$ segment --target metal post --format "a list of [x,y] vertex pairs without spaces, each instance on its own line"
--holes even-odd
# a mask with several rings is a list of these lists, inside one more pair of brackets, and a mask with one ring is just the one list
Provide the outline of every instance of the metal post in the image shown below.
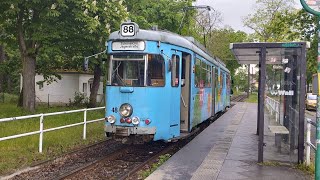
[[259,131],[259,135],[258,154],[258,163],[262,163],[263,161],[263,156],[264,138],[264,105],[265,89],[266,71],[266,48],[265,46],[261,48],[260,55],[260,60],[259,64],[261,65],[260,71],[260,75],[259,80],[260,78],[259,84],[259,88],[260,90],[258,96],[259,103],[258,105],[258,109],[259,115],[258,113],[259,128],[258,126]]
[[[320,146],[320,93],[319,93],[320,91],[318,91],[317,100],[316,121],[316,145],[317,149],[316,153],[315,170],[315,179],[320,179],[320,150],[319,152]],[[320,85],[320,48],[319,44],[320,38],[320,22],[318,22],[318,56],[317,61],[318,67],[317,65],[318,81],[318,85]],[[319,17],[318,15],[318,19],[319,21]]]
[[[252,69],[251,74],[252,72],[251,80],[253,81],[254,78],[252,77],[254,76],[253,69],[255,67],[252,67]],[[253,91],[252,85],[250,83],[251,95]]]
[[301,47],[300,68],[300,85],[299,104],[299,122],[298,149],[298,163],[302,164],[303,163],[304,163],[304,143],[305,123],[305,102],[304,104],[305,99],[306,89],[305,90],[306,84],[306,44],[305,44]]
[[84,121],[83,134],[83,138],[85,141],[86,137],[86,129],[87,121],[86,123],[87,119],[87,109],[85,109],[84,114]]
[[43,147],[42,149],[43,145],[43,122],[44,116],[45,115],[41,114],[40,119],[40,129],[39,144],[39,153],[42,153]]
[[260,88],[261,82],[261,65],[260,61],[261,63],[261,57],[262,59],[261,55],[261,51],[260,50],[259,61],[259,67],[258,76],[259,74],[258,78],[259,76],[258,83],[259,81],[258,86],[258,105],[257,120],[257,133],[255,134],[259,135],[261,133],[259,132],[260,122],[259,118],[260,112],[260,102],[261,104],[259,96],[261,93],[260,89],[262,88]]
[[248,64],[248,83],[247,94],[247,98],[249,98],[250,88],[250,64]]
[[307,140],[306,155],[306,165],[309,166],[310,164],[310,152],[311,154],[310,149],[311,151],[310,146],[311,140],[310,142],[311,129],[311,125],[308,120],[307,125],[307,138],[306,142]]

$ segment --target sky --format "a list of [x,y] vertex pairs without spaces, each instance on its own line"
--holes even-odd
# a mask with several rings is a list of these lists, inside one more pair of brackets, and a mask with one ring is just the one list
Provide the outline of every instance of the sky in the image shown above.
[[[222,28],[226,25],[230,26],[235,30],[240,30],[249,33],[250,33],[254,32],[250,29],[243,26],[242,19],[249,14],[255,13],[254,12],[253,8],[255,4],[256,0],[197,0],[195,4],[196,5],[208,5],[212,7],[216,10],[222,13],[223,23]],[[300,0],[294,0],[296,3],[296,7],[298,8],[302,8],[301,3],[300,5]]]

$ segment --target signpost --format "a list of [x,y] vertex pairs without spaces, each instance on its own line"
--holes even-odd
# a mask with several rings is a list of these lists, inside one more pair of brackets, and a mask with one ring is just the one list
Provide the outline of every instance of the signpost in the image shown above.
[[[316,123],[316,146],[317,148],[315,162],[315,178],[316,180],[320,179],[320,94],[318,90],[317,99],[317,104]],[[320,0],[300,0],[301,3],[304,9],[310,13],[318,17],[319,19],[320,15]],[[318,42],[318,47],[317,68],[318,78],[319,76],[320,74],[320,47]],[[318,32],[318,37],[320,43],[320,22],[318,22],[317,30]],[[319,77],[318,79],[318,85],[320,84],[319,82],[320,78]]]

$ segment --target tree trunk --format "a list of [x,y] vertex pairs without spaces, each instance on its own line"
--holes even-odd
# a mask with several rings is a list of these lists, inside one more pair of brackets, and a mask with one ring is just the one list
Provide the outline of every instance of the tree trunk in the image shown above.
[[91,108],[94,107],[96,107],[97,95],[100,83],[100,79],[101,77],[102,71],[100,67],[100,64],[96,64],[94,70],[94,78],[91,90],[90,97],[90,101],[88,106]]
[[[17,38],[19,46],[20,53],[21,55],[23,68],[22,72],[23,80],[23,108],[31,112],[35,112],[35,77],[36,59],[36,55],[39,47],[36,41],[32,40],[29,39],[29,43],[26,43],[25,38],[24,36],[27,31],[23,28],[24,22],[24,17],[25,9],[24,9],[20,7],[20,10],[17,16]],[[36,15],[33,19],[38,18]],[[31,33],[29,36],[32,37]]]
[[35,57],[32,57],[27,55],[23,57],[23,73],[22,71],[23,79],[23,108],[31,112],[34,112],[35,110],[35,71],[36,61]]

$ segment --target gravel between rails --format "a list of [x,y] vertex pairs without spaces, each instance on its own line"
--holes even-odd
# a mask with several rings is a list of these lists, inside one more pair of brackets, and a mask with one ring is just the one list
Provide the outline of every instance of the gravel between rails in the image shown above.
[[54,179],[62,174],[66,173],[85,165],[90,163],[113,152],[123,148],[125,146],[118,142],[112,140],[108,140],[102,143],[98,143],[97,145],[87,147],[73,153],[67,154],[52,161],[49,161],[40,165],[32,170],[22,173],[11,178],[9,178],[10,180],[31,179]]

